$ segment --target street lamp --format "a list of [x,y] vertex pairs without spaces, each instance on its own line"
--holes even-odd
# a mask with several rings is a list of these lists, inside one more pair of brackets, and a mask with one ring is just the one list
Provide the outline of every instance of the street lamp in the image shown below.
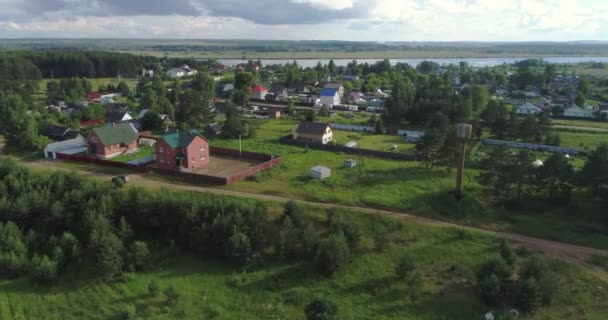
[[465,159],[466,145],[467,141],[471,138],[472,129],[472,125],[464,123],[457,124],[457,135],[459,147],[458,148],[459,154],[458,159],[457,170],[456,185],[455,196],[458,201],[462,198],[462,184],[464,169]]

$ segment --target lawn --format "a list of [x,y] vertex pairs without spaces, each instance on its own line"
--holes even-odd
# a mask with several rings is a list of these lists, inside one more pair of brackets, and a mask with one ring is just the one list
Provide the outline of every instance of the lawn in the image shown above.
[[578,127],[601,128],[604,129],[608,129],[608,121],[589,121],[581,120],[559,119],[552,119],[551,122],[552,125],[575,126]]
[[121,162],[127,162],[135,160],[144,158],[149,156],[155,154],[155,149],[154,147],[144,146],[140,146],[138,152],[119,156],[111,159],[112,161]]
[[608,143],[608,133],[596,132],[598,133],[586,132],[576,132],[560,130],[554,130],[559,134],[560,138],[560,145],[565,147],[569,147],[588,150],[593,150],[602,143]]
[[[465,170],[464,186],[468,196],[461,202],[455,201],[451,193],[454,186],[455,172],[448,173],[445,168],[427,168],[416,162],[398,161],[369,157],[358,158],[363,164],[353,169],[343,168],[343,162],[354,155],[308,149],[279,143],[278,138],[290,133],[296,125],[296,120],[260,120],[252,121],[257,130],[257,138],[242,140],[243,150],[260,152],[283,156],[284,164],[263,173],[258,177],[221,187],[226,189],[286,197],[318,202],[414,212],[420,215],[504,231],[524,233],[528,235],[608,249],[608,228],[605,223],[602,203],[598,201],[586,201],[586,196],[574,195],[572,203],[566,205],[541,201],[523,200],[515,208],[497,208],[491,205],[492,195],[478,184],[476,178],[480,172],[474,169]],[[331,178],[323,181],[312,180],[309,176],[309,169],[321,164],[333,170]],[[239,140],[212,139],[211,145],[238,149]]]
[[389,135],[378,135],[367,133],[352,132],[346,131],[334,130],[334,141],[339,145],[343,145],[351,141],[357,142],[359,148],[383,151],[387,151],[388,152],[393,151],[393,146],[397,146],[396,152],[402,153],[415,154],[415,144],[407,143],[405,142],[405,138],[401,136]]
[[[475,232],[461,232],[457,229],[402,222],[392,218],[353,214],[352,219],[362,230],[361,246],[355,250],[350,263],[331,277],[317,275],[310,263],[279,263],[270,257],[263,265],[243,275],[233,266],[223,262],[154,248],[155,262],[147,271],[129,275],[124,283],[107,284],[98,279],[94,267],[69,268],[54,285],[35,284],[27,278],[10,279],[0,278],[0,319],[122,319],[122,310],[129,306],[136,306],[138,319],[288,319],[305,320],[303,308],[314,296],[323,296],[338,304],[340,319],[399,319],[460,320],[483,319],[483,315],[490,310],[505,311],[485,306],[480,300],[475,285],[475,272],[482,262],[497,251],[498,239]],[[549,259],[550,269],[559,275],[558,294],[551,306],[541,308],[533,315],[522,314],[521,320],[550,319],[579,319],[602,320],[606,318],[608,292],[606,283],[584,269]],[[402,280],[397,279],[394,271],[395,259],[405,252],[411,253],[424,280],[423,294],[419,301],[413,303],[407,296],[407,287]],[[395,231],[391,234],[389,247],[383,252],[375,251],[370,233],[372,227],[379,224],[388,226]],[[163,295],[151,296],[146,287],[154,280],[162,290],[173,285],[181,296],[175,308],[165,307]],[[323,208],[308,208],[318,216],[324,216]],[[529,253],[523,250],[516,250],[522,258]]]

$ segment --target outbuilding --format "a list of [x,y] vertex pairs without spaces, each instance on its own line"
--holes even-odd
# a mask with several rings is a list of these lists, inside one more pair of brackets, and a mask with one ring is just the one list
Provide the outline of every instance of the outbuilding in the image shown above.
[[358,162],[356,160],[352,159],[347,159],[346,161],[345,159],[344,166],[346,168],[353,168],[357,166],[358,164]]
[[310,173],[313,178],[315,179],[322,180],[330,177],[331,175],[331,171],[329,168],[322,166],[319,165],[312,168]]
[[57,153],[68,154],[77,154],[82,153],[86,151],[87,141],[80,134],[76,138],[59,142],[53,143],[46,146],[44,150],[44,154],[45,158],[50,159],[57,159]]

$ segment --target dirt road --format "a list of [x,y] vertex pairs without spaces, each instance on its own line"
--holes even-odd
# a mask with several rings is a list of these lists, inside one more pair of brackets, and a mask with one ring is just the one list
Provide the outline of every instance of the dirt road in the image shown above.
[[[396,211],[382,210],[333,204],[296,200],[299,203],[327,208],[339,208],[361,213],[383,215],[430,225],[452,227],[478,231],[491,235],[518,242],[532,249],[538,250],[546,254],[589,269],[608,282],[608,271],[588,263],[589,258],[594,255],[608,257],[608,251],[604,250],[535,238],[512,233],[499,232],[487,229],[476,227],[464,226],[444,221],[417,216],[410,213]],[[284,203],[290,199],[284,197],[267,195],[197,186],[184,185],[167,181],[160,181],[148,177],[144,174],[129,174],[130,180],[129,184],[149,188],[161,188],[210,193],[215,194],[249,198]],[[79,170],[74,170],[58,167],[56,162],[40,160],[32,162],[25,162],[27,166],[45,170],[60,170],[76,172],[80,174],[108,180],[113,177],[110,175]]]

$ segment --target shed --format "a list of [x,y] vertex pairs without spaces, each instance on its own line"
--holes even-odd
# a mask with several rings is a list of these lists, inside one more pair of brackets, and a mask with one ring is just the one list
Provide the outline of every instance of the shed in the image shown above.
[[348,148],[356,148],[358,145],[358,143],[354,141],[351,141],[346,144],[344,146]]
[[358,164],[358,162],[356,160],[352,159],[346,159],[344,163],[345,168],[353,168],[357,166]]
[[324,179],[329,178],[331,174],[331,170],[329,168],[322,166],[319,165],[312,168],[310,172],[311,176],[315,179],[323,180]]
[[76,154],[85,152],[87,143],[85,139],[79,134],[76,138],[55,143],[50,144],[46,146],[44,150],[44,154],[45,158],[50,159],[57,159],[57,153],[68,154]]

